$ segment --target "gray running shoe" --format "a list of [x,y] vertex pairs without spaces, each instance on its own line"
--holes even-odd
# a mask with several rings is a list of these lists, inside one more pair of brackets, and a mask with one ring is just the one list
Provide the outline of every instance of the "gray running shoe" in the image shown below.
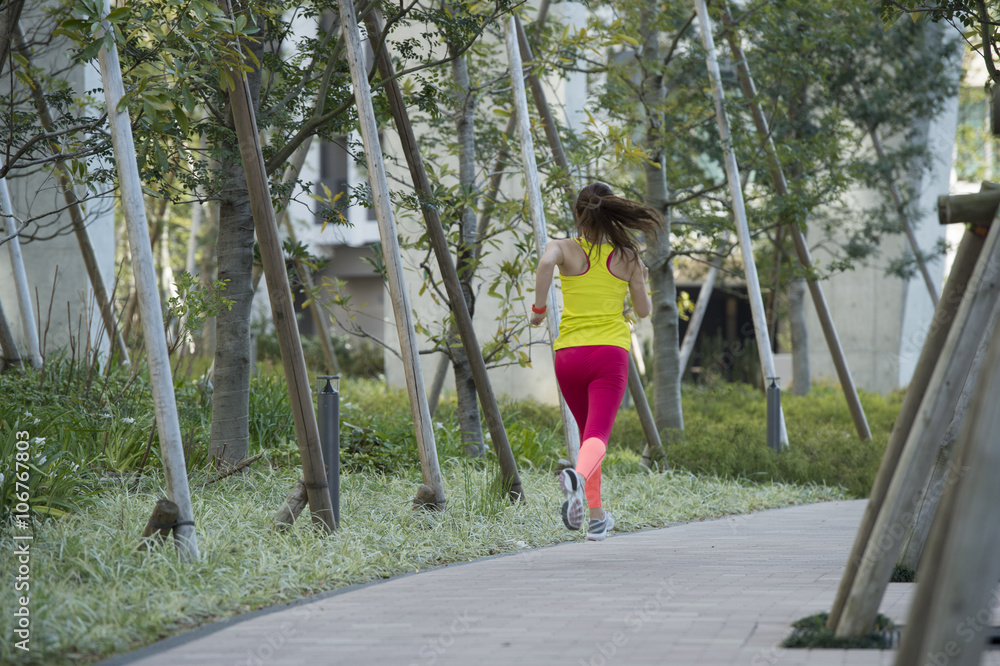
[[614,519],[612,515],[605,510],[604,518],[600,520],[594,519],[590,519],[588,525],[588,529],[586,537],[589,540],[600,541],[605,539],[608,532],[612,530],[614,526]]
[[585,478],[573,469],[564,469],[559,476],[559,486],[568,499],[562,506],[562,516],[565,526],[570,530],[579,530],[582,526],[584,516],[585,498]]

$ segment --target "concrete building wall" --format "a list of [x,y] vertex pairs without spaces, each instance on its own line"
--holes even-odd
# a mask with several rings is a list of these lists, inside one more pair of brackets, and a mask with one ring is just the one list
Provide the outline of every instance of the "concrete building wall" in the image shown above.
[[[884,239],[877,257],[854,270],[838,274],[822,283],[856,386],[862,389],[877,392],[886,392],[905,387],[909,382],[933,316],[934,306],[923,279],[919,274],[907,280],[885,275],[888,261],[906,252],[909,246],[903,235]],[[931,169],[921,177],[903,185],[909,185],[917,195],[912,207],[914,231],[921,249],[928,252],[947,232],[937,221],[937,197],[949,191],[957,119],[958,97],[947,103],[937,117],[917,119],[916,127],[932,154]],[[813,306],[807,296],[807,322],[809,334],[811,372],[815,380],[838,381],[835,369]],[[944,261],[938,259],[928,265],[938,294],[944,278]],[[888,197],[888,193],[856,192],[853,198],[859,207],[872,203],[875,196]],[[954,42],[956,49],[960,48],[956,32],[948,27],[939,30],[940,38]],[[831,256],[820,247],[814,253],[814,259],[822,265]],[[816,243],[816,236],[810,236],[810,243]]]
[[[37,318],[41,320],[40,337],[47,333],[44,352],[49,352],[67,346],[72,335],[78,347],[86,346],[85,339],[89,332],[91,345],[100,340],[105,352],[109,346],[99,313],[93,305],[92,292],[76,236],[71,232],[69,216],[63,209],[66,205],[58,180],[48,168],[13,169],[7,177],[15,216],[22,218],[38,218],[25,232],[21,247]],[[112,197],[92,199],[84,204],[88,232],[95,250],[107,288],[111,290],[115,279],[115,229]],[[60,71],[79,96],[85,91],[102,88],[97,66],[71,66],[70,51],[63,38],[56,37],[46,47],[33,51],[33,64],[47,71]],[[23,329],[19,312],[8,248],[0,247],[0,300],[18,343],[24,346]],[[48,39],[54,23],[44,17],[40,8],[26,9],[21,21],[28,38]],[[8,100],[11,94],[9,76],[0,77],[0,98]],[[76,193],[82,198],[87,193],[79,186]],[[51,318],[47,315],[51,299]]]

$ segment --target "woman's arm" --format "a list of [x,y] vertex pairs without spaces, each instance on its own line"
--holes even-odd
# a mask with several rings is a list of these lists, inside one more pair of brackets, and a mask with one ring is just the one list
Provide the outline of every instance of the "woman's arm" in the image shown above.
[[[536,309],[546,308],[546,302],[556,266],[562,265],[564,258],[559,241],[552,241],[547,244],[546,249],[538,263],[536,278],[534,305]],[[545,317],[545,312],[540,313],[532,311],[529,320],[532,326],[539,326]]]
[[646,289],[645,283],[648,278],[648,269],[639,257],[636,257],[636,261],[632,263],[632,268],[629,283],[630,293],[635,314],[640,318],[646,318],[651,312],[652,305],[650,297]]

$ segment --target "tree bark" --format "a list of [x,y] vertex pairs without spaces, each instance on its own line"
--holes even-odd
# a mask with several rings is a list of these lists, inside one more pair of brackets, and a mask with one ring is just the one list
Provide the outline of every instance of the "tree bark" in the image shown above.
[[[209,454],[218,470],[235,465],[247,457],[249,452],[249,385],[251,373],[250,329],[253,294],[252,288],[254,225],[246,178],[235,134],[227,134],[221,147],[226,156],[219,166],[225,176],[225,184],[220,194],[217,242],[218,280],[226,284],[226,297],[234,302],[230,309],[223,309],[216,318],[212,415]],[[261,73],[256,69],[246,74],[254,113],[258,112]],[[252,52],[258,59],[262,58],[264,38],[242,44],[244,49]]]
[[21,367],[22,363],[19,350],[10,328],[1,303],[0,305],[0,353],[0,371],[2,371],[9,365]]
[[656,423],[659,431],[684,431],[681,397],[681,370],[679,360],[679,321],[670,242],[670,227],[669,192],[666,173],[663,167],[665,154],[662,103],[666,92],[660,70],[662,58],[659,42],[660,32],[655,27],[651,8],[643,11],[642,32],[643,49],[641,58],[646,75],[643,81],[644,99],[649,99],[645,109],[646,119],[645,148],[651,157],[645,162],[646,192],[646,203],[661,212],[666,222],[656,241],[646,248],[653,307],[651,316],[655,351],[653,355],[654,401]]
[[799,397],[807,394],[811,387],[811,373],[809,357],[809,341],[805,315],[805,303],[806,281],[801,278],[796,278],[788,284],[788,315],[792,344],[792,392]]
[[0,9],[0,73],[2,73],[7,63],[10,47],[24,4],[24,0],[12,0],[4,4],[3,9]]
[[[459,151],[459,178],[461,195],[468,202],[460,211],[460,241],[458,249],[456,269],[470,316],[474,316],[475,304],[472,283],[477,221],[474,201],[470,198],[476,187],[476,173],[474,119],[476,97],[471,85],[467,62],[464,56],[457,56],[452,62],[452,71],[455,90],[455,113],[457,140]],[[469,362],[456,331],[452,329],[448,342],[451,351],[456,388],[459,426],[465,452],[472,457],[483,457],[486,453],[475,384]],[[449,49],[455,56],[454,47],[450,45]]]
[[[269,186],[251,92],[242,70],[243,62],[231,64],[228,72],[235,80],[229,95],[231,110],[245,172],[255,228],[259,239],[260,253],[266,279],[274,326],[281,354],[283,368],[313,523],[327,532],[332,532],[336,526],[322,453],[318,425],[310,390],[310,383],[302,350],[288,277]],[[224,0],[229,18],[235,18],[228,0]]]

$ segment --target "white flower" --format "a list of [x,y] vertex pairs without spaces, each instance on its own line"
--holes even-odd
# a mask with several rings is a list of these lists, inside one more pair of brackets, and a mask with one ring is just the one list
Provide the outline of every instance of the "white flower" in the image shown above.
[[47,456],[43,455],[36,459],[37,465],[41,465],[45,463],[47,459]]
[[37,437],[33,438],[32,443],[40,445],[45,443],[46,439],[47,438],[41,437]]
[[41,422],[39,418],[35,417],[33,421],[33,425]]
[[27,411],[23,414],[27,417],[30,417],[34,415],[30,412]]
[[112,414],[108,412],[105,413],[101,415],[104,418],[112,418]]
[[5,475],[1,472],[0,473],[0,485],[2,485],[3,484],[5,479]]
[[122,421],[126,423],[135,423],[135,419],[131,417],[124,417],[123,416]]

